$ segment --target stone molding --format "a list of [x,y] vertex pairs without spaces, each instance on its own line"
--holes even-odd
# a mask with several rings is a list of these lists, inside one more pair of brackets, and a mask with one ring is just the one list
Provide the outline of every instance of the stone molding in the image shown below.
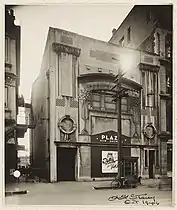
[[143,63],[140,63],[139,66],[140,71],[141,70],[154,72],[158,72],[160,68],[160,66],[147,64]]
[[54,51],[58,54],[63,53],[61,52],[71,54],[77,57],[81,56],[80,55],[81,49],[74,47],[58,43],[53,43],[52,46]]

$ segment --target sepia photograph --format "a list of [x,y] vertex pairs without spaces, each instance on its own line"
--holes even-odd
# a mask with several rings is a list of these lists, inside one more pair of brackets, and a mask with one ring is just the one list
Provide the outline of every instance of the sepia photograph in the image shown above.
[[174,207],[174,157],[173,92],[174,88],[173,73],[173,4],[135,4],[123,3],[67,4],[33,4],[26,5],[8,4],[4,5],[4,88],[4,149],[4,206],[8,206],[61,205],[100,205],[118,207]]

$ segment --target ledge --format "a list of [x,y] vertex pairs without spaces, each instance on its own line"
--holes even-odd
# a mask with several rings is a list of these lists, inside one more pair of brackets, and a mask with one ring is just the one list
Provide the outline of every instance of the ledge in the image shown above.
[[60,54],[61,52],[71,54],[76,56],[77,57],[81,56],[80,55],[81,49],[71,46],[66,45],[59,43],[53,43],[52,45],[53,49],[56,53]]
[[149,71],[154,72],[158,72],[160,68],[159,66],[155,65],[148,64],[144,63],[140,63],[139,66],[140,70]]
[[158,95],[163,99],[167,100],[171,98],[172,98],[171,94],[166,93],[162,93]]
[[[93,142],[95,143],[89,142],[74,142],[58,141],[54,141],[55,145],[57,146],[61,144],[65,144],[69,146],[71,145],[72,146],[80,146],[99,147],[101,146],[106,147],[112,147],[110,148],[117,146],[117,142],[115,143],[99,143]],[[147,145],[129,144],[122,144],[122,147],[125,148],[140,148],[147,147]],[[158,145],[148,145],[148,147],[152,147],[153,148],[158,147]]]

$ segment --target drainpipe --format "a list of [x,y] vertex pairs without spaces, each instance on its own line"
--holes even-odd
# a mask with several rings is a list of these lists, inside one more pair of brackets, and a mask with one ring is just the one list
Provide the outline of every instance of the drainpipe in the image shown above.
[[47,124],[48,128],[47,126],[48,133],[47,131],[48,135],[47,139],[48,147],[48,182],[50,182],[50,76],[49,69],[46,73],[47,79],[47,112],[48,116],[47,118],[48,118],[47,122],[48,126]]

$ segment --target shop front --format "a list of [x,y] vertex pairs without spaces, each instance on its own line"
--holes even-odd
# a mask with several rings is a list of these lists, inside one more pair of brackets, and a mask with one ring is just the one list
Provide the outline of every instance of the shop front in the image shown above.
[[[91,141],[93,145],[91,149],[91,178],[112,177],[116,176],[118,172],[119,163],[118,156],[118,144],[119,138],[118,140],[117,132],[116,132],[112,130],[105,132],[94,135],[92,135],[91,140]],[[122,170],[123,176],[130,175],[138,174],[138,166],[137,168],[138,161],[138,157],[131,157],[131,138],[127,136],[123,135],[121,139],[122,143]]]

